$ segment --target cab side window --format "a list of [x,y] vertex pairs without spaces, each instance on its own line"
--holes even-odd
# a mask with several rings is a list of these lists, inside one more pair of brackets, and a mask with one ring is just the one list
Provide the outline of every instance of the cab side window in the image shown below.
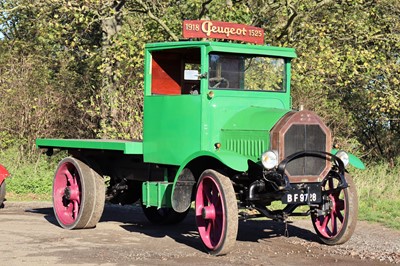
[[200,48],[191,48],[189,49],[175,49],[159,51],[154,51],[152,54],[152,67],[151,71],[152,75],[151,82],[151,91],[153,95],[170,95],[193,94],[200,94],[200,82],[199,78],[200,70]]

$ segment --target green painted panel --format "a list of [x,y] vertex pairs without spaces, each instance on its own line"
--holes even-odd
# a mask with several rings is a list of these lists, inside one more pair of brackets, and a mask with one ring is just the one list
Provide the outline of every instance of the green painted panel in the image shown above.
[[143,205],[148,206],[154,206],[159,208],[168,207],[172,207],[171,202],[171,198],[173,183],[163,182],[143,182],[142,189],[142,200]]
[[247,163],[249,159],[247,156],[243,156],[240,154],[233,152],[225,150],[219,150],[214,152],[214,157],[218,159],[226,165],[237,171],[247,171],[248,169],[248,163]]
[[223,130],[245,130],[254,131],[263,130],[270,131],[273,127],[285,114],[289,112],[289,109],[283,109],[263,107],[252,106],[238,112],[231,118],[227,122],[223,127]]
[[254,107],[254,106],[242,110],[228,120],[222,128],[221,131],[221,149],[227,150],[233,152],[246,156],[255,162],[258,161],[263,152],[269,148],[270,142],[270,131],[273,127],[289,110],[272,108]]
[[201,120],[201,95],[185,95],[169,96],[165,95],[161,96],[157,95],[145,96],[144,129],[144,158],[145,162],[160,163],[164,164],[179,165],[191,154],[200,150]]
[[138,142],[118,140],[88,139],[36,139],[36,146],[39,148],[46,148],[77,149],[85,149],[108,150],[112,150],[121,151],[125,154],[143,154],[143,146],[142,142]]
[[[241,131],[240,135],[237,140],[238,141],[246,139],[249,140],[262,137],[265,142],[265,146],[269,144],[269,131],[281,117],[290,110],[290,101],[284,93],[261,92],[241,92],[235,95],[231,92],[229,95],[227,91],[215,91],[214,97],[205,103],[204,112],[204,127],[202,147],[203,150],[213,149],[215,144],[230,140],[235,141],[233,138],[235,133],[228,133],[228,131]],[[245,138],[242,134],[247,135]]]
[[248,158],[255,162],[259,161],[259,159],[264,151],[269,147],[269,137],[270,135],[268,131],[254,131],[232,130],[222,130],[221,137],[221,146],[220,150],[233,152],[239,154]]

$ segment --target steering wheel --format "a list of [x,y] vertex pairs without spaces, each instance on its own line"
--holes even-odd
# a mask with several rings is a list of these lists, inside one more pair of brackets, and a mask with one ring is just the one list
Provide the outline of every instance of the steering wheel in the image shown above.
[[214,78],[209,78],[210,83],[211,82],[215,82],[215,84],[210,88],[228,88],[229,86],[229,82],[226,78],[220,77],[212,77]]

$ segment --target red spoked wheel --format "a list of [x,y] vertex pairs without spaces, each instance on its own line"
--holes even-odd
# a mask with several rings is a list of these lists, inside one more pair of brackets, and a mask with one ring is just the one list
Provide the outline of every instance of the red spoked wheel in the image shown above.
[[217,255],[227,254],[233,247],[236,240],[238,228],[238,212],[236,196],[231,182],[229,178],[213,170],[205,170],[202,174],[198,182],[196,194],[195,211],[197,225],[199,234],[205,247],[210,254]]
[[331,172],[330,176],[325,179],[322,184],[322,188],[324,195],[322,204],[317,208],[313,210],[311,217],[314,228],[321,241],[329,245],[335,245],[342,244],[349,240],[353,233],[356,226],[358,211],[358,201],[356,189],[353,181],[350,175],[345,175],[345,178],[348,184],[348,187],[344,189],[337,189],[339,182],[339,178],[335,172]]
[[105,196],[105,187],[103,178],[96,172],[83,162],[75,158],[67,157],[60,162],[55,174],[53,185],[53,207],[56,218],[61,227],[68,229],[78,229],[95,227],[101,216],[104,208]]

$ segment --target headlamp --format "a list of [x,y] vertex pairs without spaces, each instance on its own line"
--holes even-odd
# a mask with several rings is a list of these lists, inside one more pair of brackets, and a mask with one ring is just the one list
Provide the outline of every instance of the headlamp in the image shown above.
[[271,150],[264,152],[261,157],[261,160],[263,167],[269,170],[277,166],[278,164],[278,156],[276,152]]
[[341,150],[337,152],[336,155],[339,159],[341,159],[345,167],[348,165],[349,161],[349,156],[345,151]]

